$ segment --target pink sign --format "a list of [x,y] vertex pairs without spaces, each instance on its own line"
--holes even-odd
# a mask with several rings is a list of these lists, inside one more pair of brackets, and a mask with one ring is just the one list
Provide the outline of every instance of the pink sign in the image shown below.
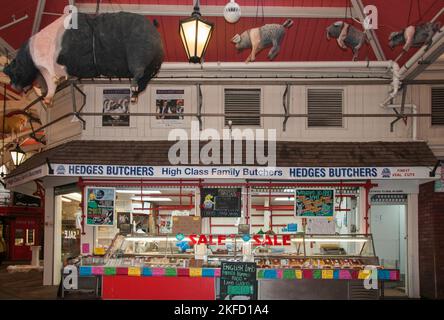
[[90,252],[90,247],[89,243],[85,243],[83,244],[82,245],[82,254],[89,254]]

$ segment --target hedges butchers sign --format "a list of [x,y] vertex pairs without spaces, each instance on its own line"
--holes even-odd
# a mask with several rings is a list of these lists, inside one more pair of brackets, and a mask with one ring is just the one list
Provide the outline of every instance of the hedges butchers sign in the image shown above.
[[54,176],[83,176],[100,177],[151,178],[205,178],[228,179],[270,179],[291,180],[295,181],[300,180],[334,180],[343,179],[352,180],[375,179],[430,179],[429,175],[430,169],[426,167],[272,167],[239,167],[235,166],[231,167],[221,166],[127,166],[123,165],[65,164],[53,164],[54,172]]

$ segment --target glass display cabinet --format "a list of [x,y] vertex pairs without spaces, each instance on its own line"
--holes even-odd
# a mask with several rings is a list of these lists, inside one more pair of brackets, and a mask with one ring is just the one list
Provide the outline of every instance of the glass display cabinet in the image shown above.
[[291,235],[263,235],[235,236],[219,235],[202,235],[191,238],[187,237],[179,239],[172,235],[154,236],[126,235],[117,235],[113,240],[103,259],[104,265],[109,266],[162,267],[219,267],[221,261],[255,261],[259,268],[285,268],[318,269],[349,268],[362,269],[367,265],[379,265],[371,235],[315,235],[293,234]]
[[353,268],[362,269],[367,265],[379,265],[378,259],[375,253],[372,236],[359,234],[353,235],[310,235],[300,234],[291,236],[291,245],[287,246],[279,246],[261,245],[256,247],[253,251],[255,252],[254,257],[259,268],[295,268],[312,269]]

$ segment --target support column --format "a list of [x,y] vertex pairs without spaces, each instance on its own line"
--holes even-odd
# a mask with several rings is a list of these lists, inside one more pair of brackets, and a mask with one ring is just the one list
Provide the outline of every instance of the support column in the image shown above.
[[43,281],[43,285],[53,285],[53,276],[54,254],[54,195],[54,188],[45,188],[45,209],[44,220],[44,264]]
[[416,193],[414,194],[409,194],[408,197],[407,220],[407,267],[408,275],[407,284],[408,296],[411,298],[420,298],[419,266],[419,248],[418,225],[418,194]]

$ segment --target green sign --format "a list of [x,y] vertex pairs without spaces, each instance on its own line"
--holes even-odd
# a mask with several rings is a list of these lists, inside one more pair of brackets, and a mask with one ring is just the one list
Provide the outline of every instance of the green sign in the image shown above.
[[295,193],[295,211],[296,216],[319,217],[332,217],[334,213],[334,189],[297,189]]

